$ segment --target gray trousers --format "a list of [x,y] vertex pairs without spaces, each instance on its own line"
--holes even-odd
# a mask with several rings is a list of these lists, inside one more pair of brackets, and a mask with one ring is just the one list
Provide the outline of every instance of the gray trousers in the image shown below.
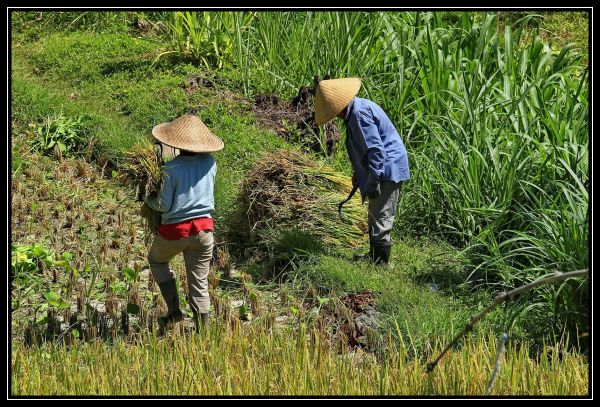
[[187,276],[190,306],[195,313],[208,313],[210,305],[208,290],[208,276],[214,241],[213,232],[202,231],[185,239],[173,240],[167,240],[158,235],[155,235],[148,257],[151,271],[155,280],[158,284],[176,278],[169,265],[169,261],[177,254],[183,252]]
[[380,183],[381,195],[374,199],[369,199],[368,206],[368,225],[371,236],[371,240],[374,246],[388,246],[392,244],[391,239],[391,232],[396,212],[397,205],[402,182],[397,183],[384,181]]

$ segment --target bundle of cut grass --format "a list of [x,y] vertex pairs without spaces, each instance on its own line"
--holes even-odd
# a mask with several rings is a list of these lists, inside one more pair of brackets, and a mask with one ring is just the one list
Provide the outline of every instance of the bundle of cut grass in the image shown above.
[[[160,190],[162,183],[162,167],[164,163],[163,157],[157,149],[155,144],[146,139],[142,142],[135,145],[129,150],[124,153],[126,158],[121,168],[121,178],[135,187],[137,199],[141,201],[144,196],[151,196],[156,194]],[[145,222],[145,227],[146,237],[148,237],[156,232],[160,223],[160,214],[152,209],[147,204],[142,203],[140,214]]]
[[343,209],[344,220],[338,219],[337,210],[338,203],[345,199],[352,188],[351,179],[327,166],[316,163],[301,153],[283,150],[269,156],[259,162],[247,175],[242,186],[240,202],[246,216],[240,232],[245,232],[256,246],[268,249],[278,248],[289,249],[323,247],[355,247],[363,243],[366,229],[366,209],[361,206],[360,199],[356,198],[346,203]]

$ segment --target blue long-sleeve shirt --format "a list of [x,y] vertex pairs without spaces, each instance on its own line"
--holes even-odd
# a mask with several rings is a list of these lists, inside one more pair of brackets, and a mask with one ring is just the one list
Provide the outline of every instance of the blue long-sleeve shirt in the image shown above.
[[349,104],[345,120],[347,132],[346,147],[362,196],[366,195],[367,185],[384,181],[400,182],[410,178],[409,163],[406,149],[397,131],[387,115],[379,105],[367,99],[355,97]]
[[145,199],[146,203],[153,209],[161,213],[161,224],[167,224],[179,223],[183,221],[200,217],[212,217],[214,210],[214,185],[217,168],[214,158],[209,154],[198,154],[196,155],[180,155],[165,164],[163,178],[163,185],[157,196]]

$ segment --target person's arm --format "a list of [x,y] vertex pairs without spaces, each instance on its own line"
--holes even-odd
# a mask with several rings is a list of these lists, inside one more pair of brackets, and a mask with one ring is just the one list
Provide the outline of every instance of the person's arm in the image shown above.
[[366,184],[369,192],[373,191],[378,188],[380,178],[384,171],[385,151],[378,129],[372,117],[364,112],[360,112],[357,117],[357,126],[367,151],[368,164],[369,168],[369,173]]
[[174,198],[174,194],[173,181],[169,173],[164,169],[162,177],[162,187],[156,196],[145,197],[144,202],[151,208],[156,211],[161,212],[168,212],[171,208],[173,204]]

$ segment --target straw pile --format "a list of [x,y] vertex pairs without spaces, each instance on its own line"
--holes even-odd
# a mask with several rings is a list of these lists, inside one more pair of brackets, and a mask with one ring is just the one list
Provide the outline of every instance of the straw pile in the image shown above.
[[267,248],[278,245],[282,231],[293,231],[288,236],[288,248],[293,250],[294,240],[299,240],[302,235],[311,237],[327,247],[357,247],[363,243],[366,230],[366,211],[357,196],[343,207],[344,221],[338,219],[337,210],[338,203],[345,199],[352,188],[351,179],[327,166],[313,162],[304,154],[288,151],[280,151],[261,160],[247,175],[243,183],[240,202],[246,218],[243,226],[253,243],[260,247]]

